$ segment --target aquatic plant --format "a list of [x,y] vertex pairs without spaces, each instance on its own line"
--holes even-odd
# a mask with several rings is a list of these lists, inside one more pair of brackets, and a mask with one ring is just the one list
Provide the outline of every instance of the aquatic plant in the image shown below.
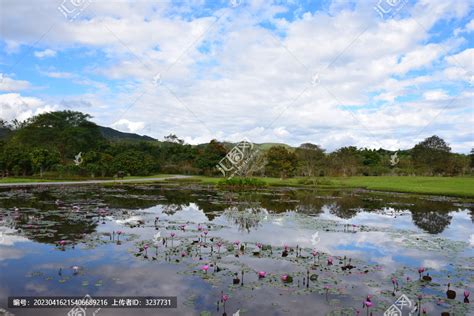
[[318,252],[314,249],[312,250],[313,260],[314,265],[315,263],[316,256],[318,256]]
[[171,247],[173,247],[173,244],[174,238],[176,235],[176,233],[172,232],[170,233],[171,241]]
[[327,260],[327,265],[329,266],[333,265],[333,258],[331,257],[330,256]]
[[226,302],[228,301],[229,297],[227,294],[223,294],[222,297],[223,306],[224,310],[224,315],[226,312],[225,313],[226,308]]
[[425,270],[425,268],[423,267],[419,267],[418,269],[419,277],[420,281],[422,279],[423,273]]
[[447,286],[448,287],[446,293],[448,299],[455,299],[456,297],[456,292],[454,290],[450,289],[451,284],[449,282]]
[[371,301],[369,295],[366,300],[363,303],[363,308],[366,308],[367,310],[367,316],[369,315],[369,311],[370,309],[373,305],[373,303]]

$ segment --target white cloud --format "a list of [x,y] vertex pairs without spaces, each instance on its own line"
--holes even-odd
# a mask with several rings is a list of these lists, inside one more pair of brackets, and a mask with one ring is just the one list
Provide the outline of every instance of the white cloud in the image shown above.
[[46,76],[52,78],[62,79],[66,79],[75,77],[74,74],[68,72],[50,71],[41,72]]
[[280,138],[283,138],[289,135],[289,132],[283,127],[278,127],[273,130],[273,133]]
[[143,122],[136,122],[130,121],[126,119],[120,119],[120,120],[113,124],[112,123],[112,127],[129,132],[135,133],[141,130],[145,127],[145,123]]
[[[135,132],[143,130],[158,138],[173,132],[190,143],[207,142],[212,138],[238,140],[245,136],[256,142],[288,142],[296,145],[306,141],[318,142],[330,150],[345,145],[353,145],[395,148],[413,146],[413,139],[429,135],[416,135],[428,125],[426,133],[437,131],[451,143],[459,136],[468,133],[465,127],[472,120],[464,112],[469,110],[469,99],[464,96],[439,116],[443,101],[454,92],[442,84],[456,84],[469,79],[467,75],[472,69],[472,48],[465,48],[467,42],[461,38],[445,38],[431,42],[433,26],[468,16],[471,11],[469,1],[419,1],[403,8],[405,15],[383,21],[373,10],[373,5],[361,2],[352,7],[340,2],[332,3],[329,11],[304,12],[302,7],[290,20],[274,16],[278,12],[285,12],[286,7],[269,2],[252,2],[243,10],[223,8],[210,13],[201,11],[192,3],[175,7],[170,3],[127,2],[118,0],[113,2],[93,2],[77,21],[69,22],[56,10],[57,3],[51,1],[33,9],[20,2],[6,2],[5,10],[12,13],[5,17],[4,38],[15,46],[33,42],[43,34],[53,22],[58,26],[41,40],[46,50],[61,52],[76,48],[100,52],[100,59],[76,76],[61,68],[48,69],[44,74],[57,79],[68,79],[90,89],[88,98],[95,106],[90,109],[99,123]],[[15,27],[16,12],[23,12],[25,24],[20,28]],[[311,77],[316,71],[320,76],[320,85],[311,86]],[[452,146],[468,152],[469,142],[459,142]],[[117,114],[130,107],[126,119],[117,120]],[[153,85],[153,77],[161,73],[162,86]],[[405,96],[418,96],[416,101],[400,102]],[[261,27],[272,22],[274,29]],[[471,19],[464,28],[469,29],[473,24]],[[96,77],[108,79],[100,83]],[[85,78],[88,73],[94,80]]]
[[57,52],[51,49],[46,49],[42,51],[35,51],[34,54],[36,57],[41,59],[44,58],[51,57],[55,57]]
[[423,95],[426,100],[431,101],[446,100],[450,97],[449,96],[446,92],[447,91],[439,90],[431,90],[430,91],[426,91]]
[[21,121],[26,119],[34,115],[40,114],[46,112],[55,110],[58,107],[51,105],[47,104],[40,99],[33,97],[28,97],[22,96],[17,93],[9,93],[7,94],[0,94],[0,117],[5,120],[10,121],[14,119],[17,119]]
[[24,90],[29,88],[31,84],[27,81],[21,80],[16,80],[9,77],[2,73],[0,73],[0,91],[5,91],[12,92]]
[[471,19],[466,25],[465,27],[466,31],[470,32],[474,30],[474,19]]

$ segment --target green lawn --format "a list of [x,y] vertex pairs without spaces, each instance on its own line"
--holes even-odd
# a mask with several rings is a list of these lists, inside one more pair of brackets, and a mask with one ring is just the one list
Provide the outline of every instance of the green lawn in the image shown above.
[[158,178],[163,178],[173,176],[175,175],[169,174],[156,174],[158,175],[142,176],[128,176],[123,178],[126,179],[141,179]]
[[43,182],[60,181],[58,180],[45,179],[37,178],[30,178],[24,177],[26,178],[11,177],[7,177],[9,178],[4,178],[0,179],[0,183],[25,183],[34,182],[34,183],[39,182]]
[[[295,178],[285,179],[260,177],[259,179],[267,183],[267,185],[282,186],[296,186],[315,187],[334,188],[341,187],[364,188],[372,190],[377,190],[399,192],[426,194],[468,197],[474,197],[474,177],[445,177],[393,176],[373,176],[369,177],[361,176],[355,177],[332,177],[310,178]],[[215,184],[219,182],[222,178],[215,178],[209,177],[197,176],[192,178],[204,183]]]
[[[25,177],[15,177],[1,178],[0,183],[27,183],[50,182],[76,181],[97,180],[112,180],[115,179],[111,177],[105,178],[98,177],[94,178],[81,177],[75,176],[69,177],[65,176],[61,177],[49,174],[41,178],[37,176]],[[129,180],[138,179],[161,178],[167,177],[173,175],[161,174],[156,175],[146,176],[128,176],[123,179],[131,179]]]
[[331,178],[331,181],[336,184],[343,186],[367,188],[373,190],[381,190],[401,192],[417,193],[469,197],[474,197],[474,177],[422,177],[382,176],[375,176],[373,177],[359,177],[337,178]]

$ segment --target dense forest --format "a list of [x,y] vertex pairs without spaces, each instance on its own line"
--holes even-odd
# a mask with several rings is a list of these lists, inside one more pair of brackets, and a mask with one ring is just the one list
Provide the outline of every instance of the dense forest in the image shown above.
[[[211,140],[208,144],[192,145],[186,144],[174,134],[170,134],[160,141],[147,137],[119,132],[109,128],[101,127],[92,122],[89,115],[72,111],[58,111],[38,115],[21,122],[16,120],[11,122],[0,120],[0,172],[2,177],[53,174],[62,176],[111,177],[120,173],[143,176],[160,173],[219,175],[216,165],[235,144]],[[391,151],[383,149],[358,148],[353,146],[343,147],[329,154],[317,144],[305,143],[296,148],[282,145],[255,144],[259,150],[250,175],[280,177],[307,176],[398,175],[443,175],[448,176],[472,174],[474,166],[474,150],[468,155],[452,153],[448,144],[441,138],[434,135],[417,144],[410,150]],[[80,161],[76,156],[81,153]]]

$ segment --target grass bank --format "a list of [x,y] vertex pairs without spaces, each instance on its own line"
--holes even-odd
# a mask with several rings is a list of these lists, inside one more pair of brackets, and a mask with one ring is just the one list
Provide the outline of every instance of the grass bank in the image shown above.
[[[297,186],[312,187],[335,188],[341,187],[360,188],[372,190],[422,194],[440,195],[464,197],[474,198],[474,177],[430,177],[408,176],[359,176],[355,177],[332,177],[310,178],[301,178],[301,177],[285,179],[261,177],[257,178],[270,186]],[[191,178],[197,181],[208,184],[218,184],[221,178],[197,176]]]
[[[358,176],[356,177],[318,177],[314,178],[302,177],[298,177],[286,179],[263,177],[256,177],[252,185],[257,184],[272,186],[292,186],[299,187],[336,188],[362,188],[372,190],[399,192],[407,193],[439,195],[474,198],[474,177],[430,177],[408,176]],[[63,181],[96,180],[108,180],[97,178],[93,179],[89,178],[65,177],[58,178],[54,177],[11,177],[0,179],[0,183],[33,183]],[[166,181],[196,182],[214,185],[218,185],[223,180],[222,177],[193,176],[185,179],[171,179]],[[134,180],[138,183],[142,180],[153,178],[163,178],[173,176],[166,174],[159,174],[146,177],[133,176],[124,178],[130,180]]]
[[[23,183],[30,183],[53,182],[60,182],[77,181],[100,180],[114,180],[114,177],[97,177],[93,178],[89,177],[71,176],[61,176],[52,174],[48,174],[43,177],[36,176],[26,177],[12,177],[0,178],[0,183],[8,184]],[[125,180],[137,180],[137,181],[155,178],[164,178],[169,177],[174,175],[166,174],[157,174],[159,175],[143,176],[129,176],[122,178]],[[122,180],[121,178],[116,180]]]

